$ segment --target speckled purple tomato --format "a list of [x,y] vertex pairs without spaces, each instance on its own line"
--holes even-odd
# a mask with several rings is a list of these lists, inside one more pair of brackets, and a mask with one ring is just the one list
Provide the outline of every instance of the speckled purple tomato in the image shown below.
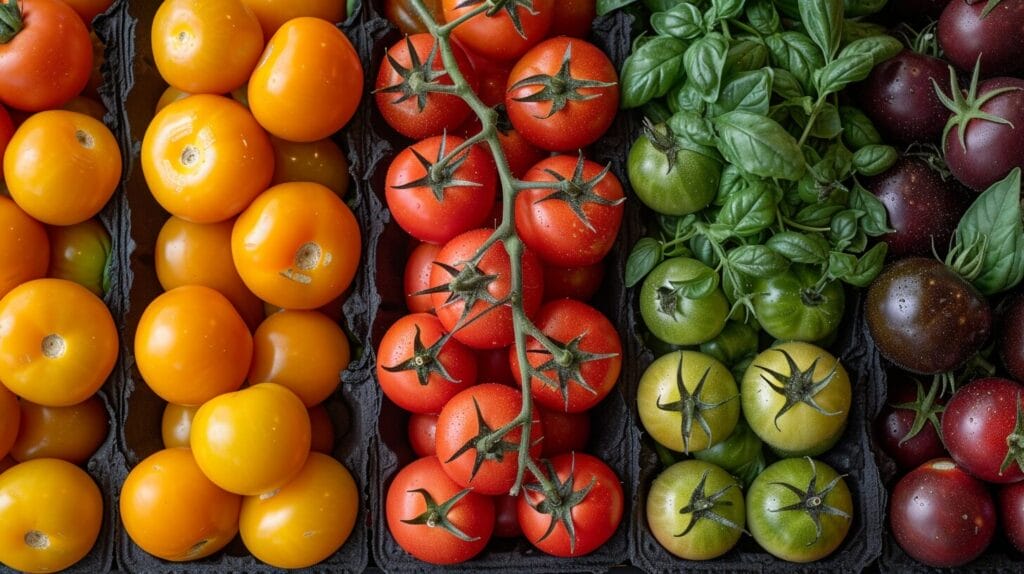
[[942,435],[951,457],[960,466],[981,480],[992,483],[1012,483],[1024,480],[1024,422],[1019,416],[1024,410],[1024,385],[1005,378],[989,377],[975,380],[959,389],[948,402],[942,420]]
[[1004,486],[998,491],[998,505],[1002,529],[1008,539],[1018,551],[1024,552],[1024,481]]
[[[1001,118],[1010,123],[1002,123],[976,117],[961,121],[947,133],[944,143],[945,158],[951,172],[961,183],[979,192],[1004,178],[1015,167],[1024,168],[1024,79],[1012,78],[994,78],[980,83],[977,88],[977,97],[980,102],[997,90],[1006,90],[990,98],[979,107],[982,112]],[[960,139],[960,127],[964,127],[963,144]],[[1017,57],[1024,62],[1024,51]],[[1024,0],[1017,0],[1023,5]]]
[[942,84],[949,78],[947,64],[937,58],[908,50],[903,51],[875,67],[867,79],[860,85],[859,96],[861,107],[887,139],[896,143],[907,144],[914,142],[938,142],[950,113],[942,104],[935,93],[932,79]]
[[999,354],[1003,364],[1009,374],[1018,381],[1024,381],[1024,293],[1020,293],[1011,299],[1005,313],[1001,318],[1002,323],[1000,331]]
[[1019,75],[1024,69],[1024,0],[1003,0],[986,15],[982,15],[990,2],[979,0],[954,0],[949,2],[939,19],[938,28],[938,39],[947,59],[964,72],[971,72],[980,55],[982,77],[1002,75]]
[[[911,438],[903,441],[910,431],[919,412],[926,417],[931,408],[923,404],[924,387],[919,394],[919,382],[913,377],[905,372],[893,370],[889,372],[888,397],[887,404],[874,423],[874,435],[876,443],[896,464],[902,470],[911,470],[932,459],[948,456],[935,424],[926,418],[923,426],[918,433]],[[941,413],[935,413],[936,419],[941,420]],[[932,404],[942,404],[936,397]],[[910,405],[910,408],[900,405]]]

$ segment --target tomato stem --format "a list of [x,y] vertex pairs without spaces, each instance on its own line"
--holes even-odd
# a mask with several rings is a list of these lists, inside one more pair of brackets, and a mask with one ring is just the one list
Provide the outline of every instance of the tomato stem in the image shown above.
[[22,15],[17,0],[12,0],[7,3],[0,3],[0,44],[5,44],[11,41],[24,27]]

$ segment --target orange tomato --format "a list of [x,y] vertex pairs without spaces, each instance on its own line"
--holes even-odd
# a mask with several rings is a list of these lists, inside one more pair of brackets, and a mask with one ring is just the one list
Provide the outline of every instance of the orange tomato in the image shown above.
[[170,104],[184,99],[192,95],[192,94],[178,89],[172,86],[168,86],[161,95],[155,107],[154,114],[159,112]]
[[18,398],[0,383],[0,460],[7,456],[15,442],[19,432],[19,427],[21,415]]
[[281,26],[269,41],[263,55],[252,74],[248,86],[248,100],[253,114],[262,126],[275,136],[291,141],[310,142],[323,139],[344,127],[355,113],[363,90],[363,70],[356,51],[346,36],[330,22],[317,18],[301,17],[290,20]]
[[56,458],[75,464],[83,464],[96,452],[108,435],[109,415],[102,401],[94,396],[79,404],[65,407],[49,407],[36,404],[26,400],[21,400],[21,422],[18,436],[10,455],[19,462],[41,458]]
[[170,290],[154,299],[141,315],[136,332],[134,347],[137,366],[144,380],[156,394],[166,401],[183,405],[199,405],[219,395],[238,389],[244,381],[252,359],[252,337],[245,323],[228,300],[217,291],[204,286],[188,285]]
[[99,297],[103,297],[109,288],[110,278],[110,270],[109,266],[112,247],[110,235],[102,224],[95,219],[90,219],[75,225],[50,227],[48,231],[50,250],[48,277],[70,280],[81,285]]
[[290,311],[286,310],[272,315],[264,320],[254,334],[254,348],[252,365],[248,377],[249,383],[274,382],[290,389],[309,407],[319,404],[330,396],[339,385],[341,372],[347,367],[350,359],[349,341],[341,327],[322,314],[314,311]]
[[0,195],[0,299],[16,286],[31,280],[45,277],[49,263],[50,249],[48,236],[45,227],[25,213],[15,202],[8,198]]
[[120,511],[125,530],[133,541],[145,551],[157,557],[171,561],[197,560],[217,552],[230,542],[237,533],[241,497],[223,490],[210,481],[199,468],[191,451],[186,448],[170,448],[151,455],[132,469],[122,487],[120,497]]
[[248,496],[243,499],[239,529],[244,545],[258,559],[276,568],[305,568],[319,563],[337,551],[349,537],[355,524],[359,506],[358,488],[348,470],[335,459],[319,453],[311,453],[299,475],[271,496]]
[[59,279],[38,279],[23,284],[10,291],[0,302],[0,380],[12,391],[24,399],[46,406],[69,406],[83,402],[98,390],[113,370],[118,352],[118,333],[110,312],[100,299],[79,284]]
[[9,456],[0,459],[0,474],[13,467],[18,464],[14,459]]
[[185,92],[197,94],[221,94],[229,92],[245,83],[260,57],[264,46],[263,33],[255,14],[240,0],[164,0],[153,17],[151,36],[154,61],[161,76],[171,85]]
[[360,256],[361,242],[360,230],[352,212],[332,191],[317,183],[293,182],[274,186],[258,197],[235,222],[232,234],[232,253],[234,263],[246,285],[260,298],[274,305],[287,309],[312,309],[322,306],[343,293],[352,282]]
[[190,436],[193,419],[199,407],[178,405],[173,403],[168,403],[164,410],[161,423],[162,439],[165,448],[190,447]]
[[152,119],[143,138],[141,158],[145,179],[155,199],[171,214],[196,223],[211,223],[226,220],[238,214],[260,193],[266,189],[273,174],[273,150],[268,136],[244,107],[229,98],[206,94],[189,97],[169,104]]
[[57,459],[38,459],[19,464],[0,474],[0,562],[13,569],[30,572],[52,572],[70,567],[87,555],[98,537],[103,517],[103,505],[100,491],[90,476],[73,464]]
[[291,142],[277,138],[271,138],[275,153],[275,169],[272,184],[307,181],[322,184],[334,191],[339,197],[345,197],[349,184],[349,165],[345,154],[331,139],[325,139],[308,143]]
[[61,110],[49,110],[30,116],[16,131],[4,155],[4,174],[11,197],[30,215],[40,221],[54,225],[72,225],[93,217],[101,210],[116,190],[121,178],[122,159],[115,137],[103,123],[87,115]]
[[256,329],[263,317],[263,303],[245,285],[234,266],[231,251],[231,236],[234,220],[208,224],[193,223],[173,216],[166,221],[157,237],[155,251],[155,261],[158,280],[166,291],[185,285],[201,285],[218,291],[230,301],[251,329]]
[[[1,159],[9,142],[15,131],[15,127],[11,117],[3,105],[0,105],[0,157]],[[0,180],[3,180],[3,174],[0,172]]]
[[311,427],[311,451],[330,455],[333,451],[335,436],[334,427],[329,414],[324,406],[321,404],[312,407],[308,409]]
[[292,0],[285,2],[278,0],[242,0],[256,15],[262,27],[265,38],[269,40],[284,23],[294,18],[305,16],[319,18],[332,23],[342,22],[346,16],[346,5],[345,0]]
[[200,468],[216,484],[227,491],[249,496],[269,493],[285,485],[300,472],[310,451],[311,439],[311,427],[307,411],[299,398],[285,387],[272,383],[264,383],[235,392],[222,395],[212,399],[200,407],[193,420],[190,440],[193,453]]
[[67,4],[80,16],[87,27],[91,27],[91,23],[96,16],[106,11],[112,4],[114,0],[62,0]]
[[106,113],[106,108],[98,101],[92,98],[84,96],[77,96],[62,106],[63,110],[80,113],[91,117],[102,122]]

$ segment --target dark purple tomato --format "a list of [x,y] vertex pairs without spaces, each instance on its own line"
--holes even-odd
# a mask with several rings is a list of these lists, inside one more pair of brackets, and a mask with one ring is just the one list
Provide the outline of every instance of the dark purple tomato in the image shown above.
[[904,50],[894,57],[876,66],[868,77],[860,86],[859,96],[861,107],[888,141],[903,144],[918,142],[938,142],[951,112],[944,107],[935,93],[932,79],[942,84],[948,79],[948,65],[937,58],[908,50]]
[[932,253],[933,246],[938,255],[944,255],[948,248],[949,241],[960,218],[970,204],[969,191],[952,178],[945,180],[922,160],[905,156],[886,172],[863,180],[865,187],[875,195],[886,207],[889,217],[889,226],[896,231],[882,237],[889,246],[888,254],[894,259],[912,255],[926,256]]
[[[1008,89],[986,101],[979,107],[982,112],[1001,118],[1009,123],[1001,123],[959,113],[958,123],[948,133],[944,142],[945,158],[952,174],[965,185],[980,192],[1004,178],[1015,167],[1024,168],[1024,80],[1015,78],[994,78],[981,83],[977,90],[977,98],[980,102],[994,91]],[[960,139],[961,126],[965,128],[963,144]],[[1018,57],[1024,62],[1024,51]],[[1017,0],[1023,5],[1024,0]]]
[[998,505],[1002,529],[1008,539],[1018,551],[1024,552],[1024,481],[1001,487],[998,494]]
[[[926,404],[928,394],[915,378],[901,371],[891,371],[889,375],[888,396],[888,403],[875,421],[874,432],[876,442],[901,470],[913,469],[932,459],[947,456],[946,450],[943,446],[935,421],[941,420],[941,414],[936,411],[941,403],[937,396],[932,396],[931,405]],[[919,417],[923,418],[924,425],[912,438],[904,440],[910,432],[915,422]],[[934,419],[929,419],[933,413]]]
[[942,435],[950,455],[957,464],[978,478],[991,483],[1011,483],[1024,480],[1024,419],[1018,420],[1024,393],[1024,386],[1009,379],[990,377],[975,380],[959,389],[948,402],[942,418]]
[[964,0],[954,0],[949,2],[939,19],[938,28],[938,39],[947,59],[960,69],[968,73],[972,71],[979,57],[982,78],[1002,75],[1017,75],[1024,70],[1024,0],[1003,0],[988,15],[982,15],[989,1],[985,0],[976,0],[970,3]]
[[1012,377],[1019,381],[1024,381],[1024,294],[1017,294],[1010,302],[1005,313],[1001,318],[1002,323],[1000,333],[999,352],[1003,365]]
[[873,339],[881,354],[902,369],[921,374],[934,374],[952,370],[967,361],[989,338],[992,319],[990,306],[980,292],[939,261],[930,258],[912,257],[890,263],[869,287],[865,309],[868,326]]
[[890,507],[890,524],[893,535],[900,547],[915,560],[934,567],[953,567],[968,563],[983,553],[993,539],[997,521],[995,505],[984,484],[956,466],[952,460],[943,458],[930,461],[907,474],[897,483],[892,492]]

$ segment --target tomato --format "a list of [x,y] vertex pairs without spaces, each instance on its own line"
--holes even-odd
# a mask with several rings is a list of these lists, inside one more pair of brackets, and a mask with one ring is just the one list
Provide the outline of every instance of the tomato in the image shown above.
[[911,470],[932,459],[948,456],[940,436],[942,411],[944,401],[938,397],[939,383],[931,382],[927,394],[920,381],[903,372],[894,370],[888,373],[888,403],[874,422],[874,440],[901,470]]
[[385,192],[387,204],[393,218],[406,232],[421,241],[442,244],[463,233],[482,226],[488,216],[498,189],[498,176],[493,160],[483,147],[475,146],[453,154],[465,141],[461,137],[444,135],[425,139],[405,149],[397,155],[388,169]]
[[192,423],[199,406],[185,406],[168,403],[163,412],[161,426],[162,441],[165,448],[190,447],[190,439]]
[[196,95],[167,105],[151,120],[142,142],[141,159],[145,179],[156,200],[171,214],[195,223],[212,223],[226,220],[240,213],[270,184],[274,168],[273,151],[269,138],[249,112],[240,104],[222,96]]
[[1006,537],[1019,552],[1024,546],[1024,481],[1001,487],[998,492],[998,499],[1000,522]]
[[231,253],[231,234],[235,220],[209,224],[193,223],[172,215],[164,224],[157,237],[154,251],[157,276],[161,286],[168,291],[184,285],[199,285],[216,290],[230,301],[249,327],[254,330],[263,318],[263,304],[245,285],[235,268]]
[[792,562],[805,563],[821,559],[835,551],[846,537],[852,522],[853,505],[850,491],[844,479],[830,466],[810,458],[791,458],[778,461],[764,470],[751,484],[746,495],[747,528],[761,547],[776,557]]
[[807,343],[787,342],[761,352],[747,369],[741,383],[740,391],[743,413],[752,430],[769,446],[778,453],[788,456],[813,456],[830,449],[841,436],[845,428],[851,404],[850,380],[846,370],[836,357],[819,347]]
[[436,453],[436,431],[438,415],[434,414],[426,414],[414,413],[409,417],[407,433],[409,441],[414,453],[419,457],[434,456]]
[[171,104],[189,97],[193,94],[178,89],[169,85],[161,95],[155,107],[154,114],[158,113]]
[[296,142],[311,142],[326,138],[346,125],[354,114],[363,91],[363,71],[356,51],[346,36],[329,21],[310,17],[300,17],[285,22],[271,38],[248,83],[248,99],[253,115],[266,130],[277,137]]
[[[513,177],[522,179],[535,164],[548,157],[549,153],[528,142],[512,125],[504,104],[504,98],[509,70],[505,70],[504,74],[501,79],[498,96],[501,103],[496,105],[497,120],[495,125],[498,141]],[[479,133],[481,126],[479,118],[472,114],[463,125],[460,131],[464,136],[470,137]],[[487,81],[497,82],[482,75],[481,80],[481,91]],[[480,95],[483,102],[487,103],[484,95]]]
[[565,151],[583,148],[597,141],[610,127],[617,113],[619,100],[618,78],[614,65],[600,49],[584,40],[559,37],[544,41],[525,54],[513,68],[509,77],[505,103],[512,125],[529,142],[543,149],[554,151]]
[[992,377],[975,380],[959,389],[947,403],[942,416],[941,436],[951,456],[958,466],[980,479],[992,483],[1010,483],[1024,480],[1024,395],[1024,385],[1008,379]]
[[820,271],[809,266],[793,265],[788,270],[773,276],[755,280],[753,302],[755,314],[761,326],[770,335],[779,340],[818,341],[826,338],[838,329],[845,307],[845,296],[842,283],[838,281],[830,281],[821,289],[816,288],[820,277]]
[[478,380],[482,382],[497,383],[516,388],[517,384],[511,369],[511,365],[509,359],[509,348],[496,348],[498,349],[476,350],[478,369]]
[[406,305],[411,313],[430,313],[434,311],[433,303],[429,294],[415,294],[430,288],[430,277],[434,261],[441,248],[439,245],[427,243],[419,243],[410,254],[406,262],[403,277],[403,281]]
[[493,536],[499,538],[517,538],[523,535],[518,522],[518,496],[514,497],[506,494],[493,497],[496,515]]
[[694,453],[694,458],[716,465],[739,479],[742,486],[746,487],[764,470],[766,463],[761,440],[750,428],[742,417],[738,421],[732,433],[724,440],[711,447]]
[[119,349],[117,328],[109,311],[102,301],[83,287],[68,281],[56,279],[40,279],[25,283],[9,292],[0,302],[0,380],[13,392],[23,398],[42,405],[55,407],[74,405],[87,399],[99,389],[113,370]]
[[75,10],[87,27],[91,27],[91,23],[96,16],[106,11],[113,4],[113,0],[62,0]]
[[11,456],[19,462],[41,458],[55,458],[82,465],[91,457],[108,437],[109,415],[102,401],[94,396],[79,404],[63,407],[46,407],[23,399],[20,403],[21,417],[18,437],[10,452]]
[[[384,16],[405,35],[410,35],[427,32],[427,28],[423,23],[411,0],[385,0],[384,5]],[[442,0],[425,0],[423,3],[435,22],[443,22]]]
[[477,366],[474,352],[458,341],[445,336],[445,331],[440,321],[433,315],[421,313],[406,316],[400,319],[385,333],[378,348],[376,374],[384,394],[402,409],[417,413],[438,413],[453,396],[477,383]]
[[656,359],[641,376],[637,392],[638,411],[644,428],[657,442],[674,451],[690,453],[705,449],[724,440],[731,434],[739,419],[740,407],[736,383],[726,367],[711,357],[694,351],[675,351]]
[[[532,337],[527,339],[526,354],[531,367],[540,372],[544,378],[536,376],[530,378],[530,390],[538,404],[552,410],[579,413],[594,407],[611,392],[620,374],[622,362],[622,345],[614,325],[599,311],[583,303],[569,299],[561,299],[545,304],[533,322],[554,346],[554,350],[548,348]],[[522,386],[523,377],[521,373],[517,351],[514,345],[509,351],[510,366],[517,382]]]
[[889,513],[891,531],[898,545],[915,560],[934,567],[953,567],[967,564],[982,554],[993,540],[997,525],[996,510],[992,497],[982,482],[971,476],[948,458],[931,460],[904,476],[891,491]]
[[524,243],[547,264],[562,267],[579,267],[593,265],[601,261],[611,249],[616,239],[623,215],[625,198],[621,185],[615,176],[598,164],[584,159],[561,155],[542,160],[531,169],[523,179],[528,182],[560,183],[558,189],[539,188],[522,190],[516,195],[515,226]]
[[605,543],[616,532],[624,511],[624,496],[622,486],[614,471],[598,458],[584,453],[570,453],[554,457],[545,466],[547,477],[553,484],[555,492],[548,492],[540,488],[527,488],[520,496],[518,507],[519,522],[526,540],[545,553],[560,557],[581,556],[591,553]]
[[664,260],[645,278],[640,291],[640,310],[644,323],[656,337],[668,343],[679,345],[689,345],[700,344],[714,339],[724,328],[729,311],[729,305],[720,287],[695,293],[685,290],[682,286],[698,281],[703,282],[717,272],[695,259],[678,257]]
[[545,438],[542,448],[542,456],[548,458],[565,453],[585,450],[590,437],[591,423],[591,415],[585,412],[581,413],[567,413],[559,409],[550,410],[539,407],[544,424]]
[[122,165],[120,152],[115,137],[104,124],[87,115],[60,110],[51,110],[33,115],[20,126],[11,140],[4,155],[4,171],[6,183],[12,198],[30,215],[37,220],[54,225],[70,225],[82,222],[96,215],[110,199],[120,182]]
[[[491,7],[454,28],[453,36],[470,50],[490,59],[503,61],[514,60],[520,57],[545,37],[552,23],[554,0],[534,0],[528,3],[518,0]],[[484,0],[443,0],[444,19],[449,23],[463,17],[470,12],[481,9]]]
[[591,300],[600,288],[605,274],[605,265],[603,261],[591,265],[579,267],[555,267],[548,265],[544,266],[545,301],[551,301],[564,298],[570,298],[585,302]]
[[[513,420],[519,415],[522,404],[522,393],[509,387],[492,383],[487,383],[468,388],[454,396],[442,409],[437,424],[436,451],[446,473],[458,484],[481,494],[497,495],[507,493],[515,483],[518,465],[516,453],[522,436],[522,427],[516,427],[481,451],[480,439]],[[530,437],[530,456],[539,457],[544,434],[540,412],[535,410],[532,419]]]
[[[455,237],[442,248],[431,271],[431,298],[438,316],[447,331],[454,331],[454,338],[475,349],[491,349],[509,346],[514,340],[512,307],[503,302],[512,290],[511,261],[504,243],[496,243],[487,248],[474,266],[468,264],[492,234],[489,229],[477,229]],[[543,296],[542,265],[532,251],[520,247],[522,255],[522,289],[519,294],[526,316],[531,318],[540,307]]]
[[562,0],[553,3],[554,10],[551,29],[549,33],[550,37],[565,36],[584,38],[590,34],[592,24],[597,16],[597,4],[595,0]]
[[333,393],[340,383],[341,372],[348,366],[350,358],[350,348],[348,339],[341,327],[323,314],[315,311],[286,311],[269,316],[259,327],[253,335],[253,357],[248,379],[251,384],[274,382],[286,387],[297,395],[308,408],[324,401]]
[[[417,140],[440,135],[448,129],[460,125],[470,114],[470,107],[456,95],[427,92],[423,84],[432,85],[450,86],[454,83],[445,69],[439,49],[435,44],[435,39],[430,34],[422,33],[409,36],[389,47],[379,69],[375,84],[375,98],[377,107],[385,121],[396,131],[409,138]],[[453,43],[451,47],[459,70],[474,91],[478,85],[476,75],[465,53],[459,45]]]
[[82,91],[87,85],[93,65],[92,59],[93,53],[89,32],[79,16],[65,3],[59,0],[23,0],[3,4],[0,8],[5,24],[0,27],[0,102],[17,109],[34,112],[59,107]]
[[642,203],[656,212],[667,215],[684,215],[701,210],[713,200],[718,190],[722,167],[717,161],[708,156],[689,149],[679,148],[672,130],[666,125],[645,123],[644,130],[632,146],[629,153],[627,173],[632,188]]
[[[749,361],[758,353],[759,347],[758,331],[752,326],[743,322],[730,320],[716,337],[700,345],[700,350],[732,368],[735,374],[737,366]],[[739,371],[741,376],[743,371]]]
[[275,185],[288,182],[308,181],[322,184],[330,189],[343,199],[349,186],[349,163],[343,151],[330,138],[306,143],[291,142],[277,138],[271,138],[275,156],[274,164],[275,168],[271,183]]
[[197,560],[216,553],[230,542],[238,531],[239,511],[242,503],[241,496],[224,491],[203,474],[191,451],[186,448],[170,448],[151,455],[133,468],[121,488],[119,501],[121,519],[127,533],[134,543],[148,553],[162,559],[177,562]]
[[242,0],[253,12],[259,21],[265,38],[269,40],[279,28],[289,20],[300,17],[313,17],[322,19],[332,23],[339,23],[346,19],[346,0],[294,0],[287,2],[282,2],[275,0]]
[[13,467],[18,464],[14,459],[9,456],[0,459],[0,474]]
[[[248,496],[261,495],[282,487],[299,474],[310,452],[311,438],[311,427],[307,410],[298,397],[285,387],[272,383],[262,383],[242,390],[217,396],[200,406],[193,420],[190,441],[198,465],[214,483],[228,491]],[[269,426],[266,421],[275,421]]]
[[167,83],[185,92],[196,94],[224,94],[245,84],[261,55],[264,46],[263,33],[255,14],[242,0],[164,0],[153,17],[151,36],[153,59],[160,74]]
[[355,217],[350,209],[329,189],[319,184],[306,182],[293,182],[274,186],[259,196],[237,219],[232,234],[232,251],[234,263],[246,285],[264,301],[288,309],[314,309],[326,304],[342,294],[353,280],[360,256],[361,236]]
[[[72,112],[80,113],[91,117],[99,121],[103,121],[107,111],[103,104],[93,98],[84,96],[77,96],[66,103],[61,109]],[[3,149],[0,149],[1,154]]]
[[7,456],[11,448],[14,444],[19,433],[19,429],[21,414],[18,398],[4,386],[0,383],[0,460]]
[[110,288],[110,268],[112,251],[111,238],[105,227],[94,218],[72,226],[48,228],[50,251],[48,277],[70,280],[82,285],[99,297],[103,297]]
[[[9,142],[15,132],[15,126],[7,110],[0,104],[0,158],[2,158]],[[0,181],[3,181],[3,176],[0,172]]]
[[726,553],[735,546],[744,530],[745,514],[743,494],[739,484],[726,471],[711,463],[691,459],[674,464],[665,470],[654,480],[648,493],[646,506],[647,522],[656,540],[673,555],[688,560],[708,560]]
[[242,504],[239,529],[244,545],[258,560],[278,568],[306,568],[321,562],[336,552],[346,541],[354,528],[359,508],[359,489],[349,471],[335,459],[321,453],[311,453],[298,475],[286,485],[269,496],[246,496]]
[[388,489],[385,506],[389,531],[399,545],[407,552],[419,560],[440,565],[464,562],[480,553],[486,546],[491,537],[495,521],[494,504],[491,497],[485,496],[469,488],[465,489],[448,477],[437,457],[432,456],[411,462],[395,475]]
[[16,203],[7,197],[0,195],[0,298],[19,285],[28,281],[46,276],[50,253],[49,239],[45,227],[25,213]]
[[335,437],[334,425],[329,414],[323,404],[319,404],[308,409],[308,414],[310,419],[311,431],[311,452],[317,452],[328,455],[331,455],[334,449]]

